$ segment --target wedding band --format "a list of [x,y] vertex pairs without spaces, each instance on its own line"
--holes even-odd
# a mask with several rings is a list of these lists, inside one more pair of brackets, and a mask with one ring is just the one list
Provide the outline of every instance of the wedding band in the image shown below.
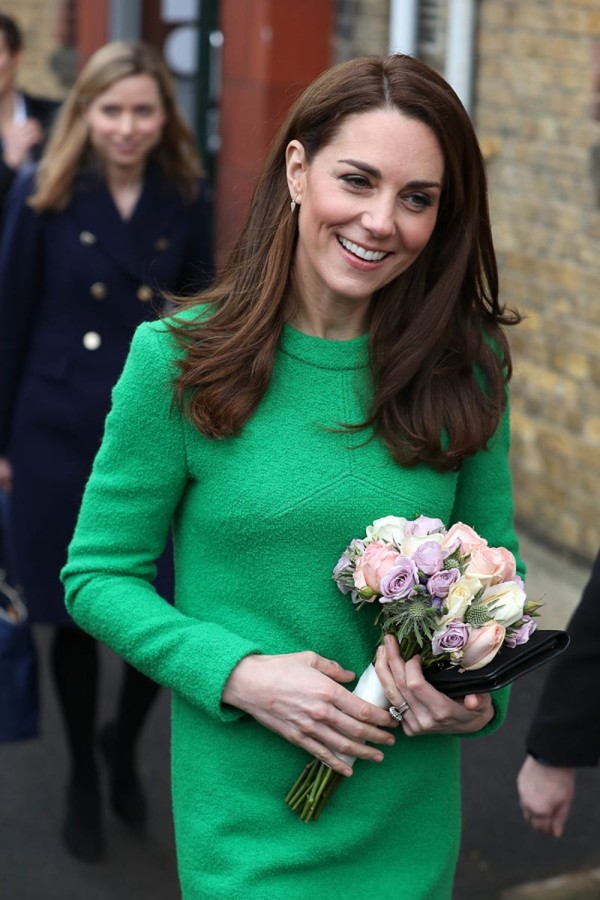
[[405,701],[398,709],[394,706],[390,706],[388,710],[389,713],[392,718],[399,722],[403,722],[403,716],[410,708],[409,704]]

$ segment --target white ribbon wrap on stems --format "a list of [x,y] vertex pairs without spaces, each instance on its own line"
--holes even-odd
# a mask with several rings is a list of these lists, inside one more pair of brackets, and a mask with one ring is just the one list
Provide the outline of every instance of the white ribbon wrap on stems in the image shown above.
[[[357,696],[383,709],[389,708],[390,702],[384,693],[383,688],[373,665],[370,663],[361,676],[353,692]],[[357,757],[345,755],[341,753],[337,753],[338,758],[348,763],[352,767]]]

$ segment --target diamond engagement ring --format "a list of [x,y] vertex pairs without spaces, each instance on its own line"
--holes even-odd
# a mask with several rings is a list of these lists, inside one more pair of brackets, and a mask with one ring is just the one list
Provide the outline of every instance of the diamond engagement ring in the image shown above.
[[397,721],[402,723],[403,716],[410,708],[409,704],[405,701],[399,708],[392,706],[389,707],[388,711],[391,717]]

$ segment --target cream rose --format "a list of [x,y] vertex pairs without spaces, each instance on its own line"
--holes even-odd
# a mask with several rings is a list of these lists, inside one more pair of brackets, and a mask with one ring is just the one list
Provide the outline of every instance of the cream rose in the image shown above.
[[499,651],[504,641],[506,630],[501,624],[494,622],[480,628],[472,630],[468,640],[464,647],[462,658],[460,665],[461,669],[467,671],[481,668],[490,662]]
[[527,599],[526,594],[519,583],[513,581],[487,586],[479,602],[485,606],[492,615],[494,619],[505,627],[508,627],[522,618],[525,604]]
[[404,537],[404,528],[407,522],[407,518],[394,516],[388,516],[375,520],[371,525],[366,528],[366,536],[368,540],[374,540],[388,542],[395,542],[399,547]]
[[462,620],[468,607],[482,587],[481,583],[478,579],[463,575],[450,589],[447,597],[444,603],[444,607],[447,611],[439,621],[437,630],[441,630],[449,622],[454,619]]

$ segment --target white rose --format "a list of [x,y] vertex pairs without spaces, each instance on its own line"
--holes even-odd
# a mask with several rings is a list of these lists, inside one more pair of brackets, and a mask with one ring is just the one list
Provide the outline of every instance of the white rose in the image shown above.
[[509,581],[487,587],[480,601],[489,611],[495,620],[507,628],[523,617],[524,606],[527,600],[525,592],[517,582]]
[[385,542],[395,542],[399,547],[404,537],[404,527],[408,521],[405,517],[388,516],[375,520],[366,530],[366,536],[369,541],[378,540]]
[[408,535],[403,538],[401,546],[401,550],[402,554],[412,557],[419,546],[424,543],[433,541],[438,543],[441,545],[444,535],[439,533],[430,534],[421,536]]
[[444,604],[447,611],[439,621],[437,628],[439,630],[451,620],[456,619],[463,621],[466,611],[477,594],[481,590],[482,585],[479,579],[468,576],[462,576],[451,588]]

